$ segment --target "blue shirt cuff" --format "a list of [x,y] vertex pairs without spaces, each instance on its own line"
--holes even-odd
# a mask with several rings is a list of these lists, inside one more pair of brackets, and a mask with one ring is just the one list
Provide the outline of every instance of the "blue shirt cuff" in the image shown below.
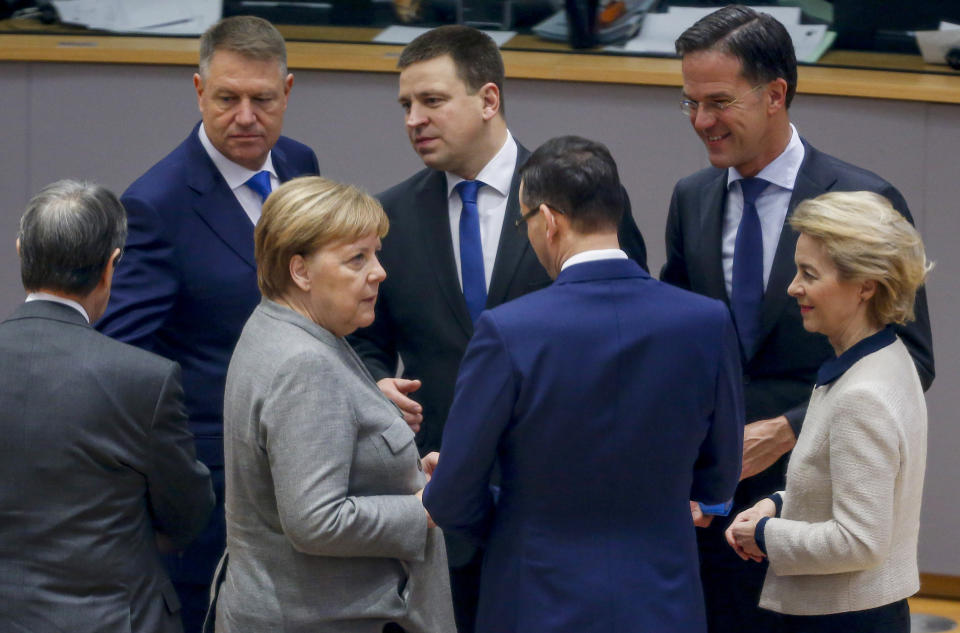
[[733,505],[733,499],[721,504],[708,504],[698,503],[703,514],[707,515],[726,516],[730,513]]
[[755,534],[754,532],[755,541],[759,549],[766,555],[767,553],[764,536],[764,528],[766,523],[770,517],[762,517],[757,523],[755,527]]

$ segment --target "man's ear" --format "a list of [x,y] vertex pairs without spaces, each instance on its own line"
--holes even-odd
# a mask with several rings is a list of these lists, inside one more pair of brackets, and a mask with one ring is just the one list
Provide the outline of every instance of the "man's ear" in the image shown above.
[[547,204],[543,203],[540,207],[540,212],[544,218],[544,224],[546,228],[546,235],[548,239],[551,239],[557,235],[559,221],[558,216]]
[[482,86],[478,92],[482,99],[482,113],[484,121],[493,119],[500,111],[501,102],[500,101],[500,91],[494,82],[488,82]]
[[291,259],[289,263],[289,271],[294,284],[304,292],[309,292],[311,285],[311,281],[306,260],[301,254],[295,254]]
[[782,78],[777,78],[769,83],[765,96],[767,100],[766,105],[768,113],[773,114],[781,110],[787,110],[786,97],[788,89],[786,81]]

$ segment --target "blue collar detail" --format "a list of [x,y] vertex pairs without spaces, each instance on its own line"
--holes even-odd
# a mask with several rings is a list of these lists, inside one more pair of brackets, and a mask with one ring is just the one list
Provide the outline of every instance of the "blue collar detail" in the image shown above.
[[883,348],[895,342],[896,336],[893,326],[889,325],[880,331],[858,342],[839,356],[828,360],[822,364],[817,374],[816,387],[824,386],[836,380],[858,361],[866,356]]

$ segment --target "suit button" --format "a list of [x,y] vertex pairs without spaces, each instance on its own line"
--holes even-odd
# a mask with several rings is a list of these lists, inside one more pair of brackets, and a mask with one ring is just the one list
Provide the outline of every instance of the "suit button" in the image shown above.
[[417,457],[417,464],[418,470],[422,472],[423,470],[422,462],[419,457],[418,459]]

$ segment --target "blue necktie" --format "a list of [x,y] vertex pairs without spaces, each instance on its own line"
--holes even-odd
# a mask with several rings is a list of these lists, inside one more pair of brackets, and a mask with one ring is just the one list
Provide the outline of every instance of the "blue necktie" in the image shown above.
[[257,173],[250,177],[245,183],[246,185],[260,196],[262,203],[270,195],[272,188],[270,178],[270,172],[265,170]]
[[731,306],[743,353],[746,358],[751,357],[759,332],[759,324],[760,310],[764,292],[763,277],[763,250],[762,231],[756,204],[756,200],[769,183],[759,177],[740,180],[743,197],[743,214],[737,232],[734,252]]
[[461,181],[456,187],[462,201],[462,207],[459,224],[460,254],[463,293],[472,321],[476,322],[485,306],[487,295],[477,202],[478,189],[485,183],[474,181]]

